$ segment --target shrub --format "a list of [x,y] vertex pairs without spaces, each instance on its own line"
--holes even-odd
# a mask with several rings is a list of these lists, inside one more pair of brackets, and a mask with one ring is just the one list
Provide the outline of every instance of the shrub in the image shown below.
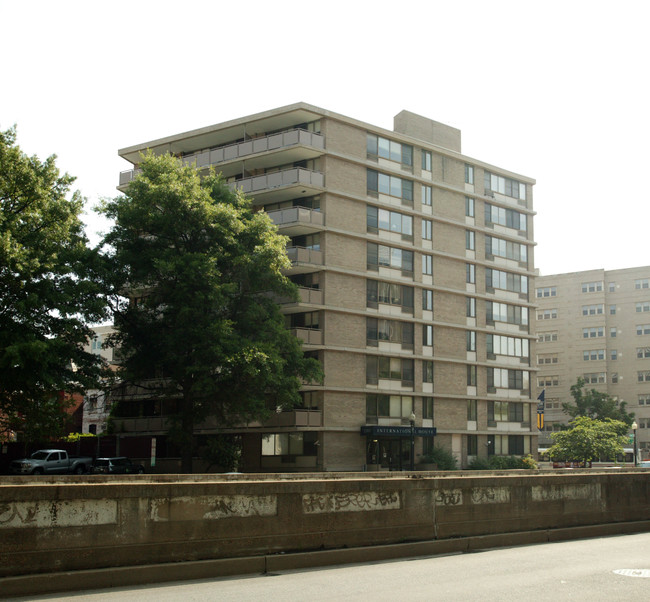
[[422,462],[436,464],[439,470],[453,470],[457,469],[457,464],[455,456],[448,450],[442,447],[435,447],[429,452],[422,456]]
[[469,464],[468,467],[471,470],[490,470],[490,465],[487,459],[475,457]]

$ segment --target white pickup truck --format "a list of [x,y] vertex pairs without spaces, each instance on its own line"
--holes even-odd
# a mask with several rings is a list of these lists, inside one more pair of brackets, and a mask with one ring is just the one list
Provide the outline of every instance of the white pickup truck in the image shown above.
[[54,449],[45,449],[36,451],[28,458],[16,460],[11,463],[11,470],[13,474],[28,474],[32,475],[45,474],[82,474],[89,472],[92,465],[92,458],[88,457],[69,457],[67,451]]

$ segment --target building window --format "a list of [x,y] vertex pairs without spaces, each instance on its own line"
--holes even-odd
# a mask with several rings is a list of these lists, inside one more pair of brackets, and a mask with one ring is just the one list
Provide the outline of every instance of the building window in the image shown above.
[[422,329],[423,335],[422,342],[423,346],[433,346],[433,325],[424,324]]
[[598,373],[588,373],[583,375],[586,384],[606,384],[606,372],[600,372]]
[[475,199],[470,197],[465,197],[465,213],[467,217],[475,217]]
[[523,263],[527,262],[527,249],[526,245],[521,244],[508,241],[498,238],[490,236],[485,236],[485,247],[486,257],[495,256]]
[[466,264],[466,282],[471,284],[475,284],[476,280],[475,269],[475,265],[473,264],[468,264],[470,263]]
[[477,386],[477,365],[467,365],[467,386],[473,386],[473,387]]
[[477,399],[468,399],[467,402],[467,421],[477,421]]
[[583,361],[596,361],[605,359],[605,349],[598,349],[596,350],[587,350],[583,351]]
[[603,292],[603,284],[602,280],[597,282],[586,282],[582,283],[581,288],[581,293]]
[[485,203],[485,221],[486,225],[494,224],[499,225],[519,231],[526,232],[527,230],[527,219],[526,215],[515,210],[498,207],[489,203]]
[[611,372],[611,381],[613,384],[617,384],[618,382],[618,374],[617,372],[613,372],[612,374]]
[[373,418],[396,418],[409,419],[413,410],[413,396],[373,394],[366,394],[366,416]]
[[366,384],[377,385],[379,379],[402,381],[402,386],[408,386],[412,387],[414,383],[414,360],[410,359],[381,356],[366,356]]
[[425,275],[432,275],[433,271],[432,264],[434,258],[430,255],[422,254],[422,273]]
[[617,310],[616,305],[610,305],[609,307],[609,311],[610,315],[615,315]]
[[597,327],[585,328],[582,330],[583,338],[596,338],[604,336],[604,327],[600,326],[602,327]]
[[466,230],[466,249],[469,250],[475,250],[475,232],[470,230]]
[[408,205],[412,205],[413,201],[413,182],[409,180],[385,174],[372,170],[368,170],[367,175],[367,188],[369,196],[376,196],[379,194],[384,194],[402,199]]
[[650,288],[650,279],[644,278],[646,279],[639,279],[635,280],[635,289],[646,289]]
[[403,322],[392,320],[373,318],[367,317],[367,340],[366,344],[369,346],[378,346],[380,341],[392,343],[400,343],[403,349],[413,349],[414,341],[414,324],[409,322]]
[[262,456],[313,456],[317,455],[317,447],[316,445],[318,432],[292,432],[290,433],[271,433],[262,435]]
[[102,350],[103,339],[102,335],[95,335],[91,341],[91,352],[94,354],[100,354]]
[[422,170],[427,171],[432,171],[432,152],[425,150],[421,150],[422,164]]
[[433,397],[422,397],[422,418],[427,419],[434,420],[434,401]]
[[640,406],[647,405],[645,406],[650,406],[650,394],[642,394],[638,395],[638,405]]
[[492,401],[488,401],[487,414],[488,426],[490,422],[494,423],[499,422],[518,422],[520,423],[524,421],[524,404],[520,402]]
[[558,315],[558,311],[555,307],[551,309],[547,309],[539,311],[538,310],[536,318],[538,321],[542,320],[557,319]]
[[486,287],[489,289],[497,289],[520,293],[528,293],[528,277],[526,276],[489,268],[486,268]]
[[426,361],[426,360],[422,362],[422,383],[434,383],[434,368],[433,361]]
[[525,358],[529,358],[529,340],[521,338],[501,335],[488,334],[486,342],[488,354]]
[[636,334],[639,335],[646,335],[650,334],[650,324],[645,324],[641,325],[637,325],[636,328]]
[[367,134],[367,157],[373,159],[380,158],[386,159],[400,163],[405,166],[412,167],[413,163],[413,147],[409,145],[398,143],[398,142],[370,134]]
[[548,387],[559,386],[559,376],[555,375],[540,376],[537,380],[538,388],[543,388]]
[[476,331],[466,331],[466,350],[470,352],[476,352]]
[[413,251],[409,251],[405,250],[372,243],[367,243],[367,265],[368,269],[378,269],[380,266],[398,269],[412,274],[413,270]]
[[558,354],[541,354],[537,356],[537,365],[558,364]]
[[319,312],[308,312],[285,315],[285,319],[288,328],[293,328],[319,329]]
[[427,219],[422,219],[422,240],[432,240],[432,221]]
[[650,382],[650,371],[639,371],[637,374],[638,379],[637,377],[638,382]]
[[641,359],[645,359],[650,358],[650,347],[640,347],[642,348],[637,348],[637,358]]
[[433,290],[423,289],[422,292],[422,310],[433,311]]
[[497,368],[487,368],[488,391],[494,392],[495,389],[509,389],[525,391],[529,389],[529,371],[520,370]]
[[478,439],[477,435],[467,435],[467,456],[476,456],[478,452]]
[[498,322],[502,322],[510,324],[523,325],[528,325],[528,308],[524,307],[490,301],[486,301],[486,318],[489,323]]
[[465,183],[474,185],[474,169],[473,165],[465,164]]
[[496,192],[516,199],[526,201],[526,185],[515,180],[484,171],[484,184],[486,193],[489,197],[494,195],[488,193]]
[[610,282],[608,285],[608,289],[610,293],[616,292],[616,286],[615,282]]
[[466,297],[466,317],[475,318],[476,316],[476,299],[472,297]]
[[386,304],[401,307],[404,312],[413,314],[414,298],[414,288],[409,286],[367,279],[367,306],[377,308],[379,304]]
[[617,328],[615,327],[611,327],[610,330],[610,337],[615,338],[617,335]]
[[582,306],[582,315],[585,316],[600,315],[604,314],[604,304],[596,304],[592,305],[586,305]]
[[650,301],[646,301],[644,302],[640,302],[636,303],[635,308],[635,309],[637,313],[646,312],[650,312]]
[[423,206],[432,206],[432,187],[427,185],[422,185],[421,190],[421,200]]
[[546,332],[538,333],[538,340],[537,338],[538,343],[553,342],[558,340],[558,331],[550,331]]
[[393,211],[382,209],[372,206],[367,206],[367,231],[375,233],[381,230],[398,233],[404,238],[408,240],[413,240],[413,217]]
[[557,296],[557,287],[553,286],[551,287],[541,287],[536,289],[536,297],[538,298],[549,297],[553,297]]
[[614,361],[616,361],[618,358],[618,353],[616,349],[612,349],[611,351],[610,349],[610,359]]

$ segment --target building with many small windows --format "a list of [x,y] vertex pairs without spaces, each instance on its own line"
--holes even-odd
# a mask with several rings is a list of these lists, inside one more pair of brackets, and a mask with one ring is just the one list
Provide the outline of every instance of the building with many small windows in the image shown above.
[[[303,341],[305,352],[321,361],[325,376],[323,385],[303,387],[301,407],[278,413],[265,423],[253,423],[226,430],[242,437],[244,471],[403,469],[419,461],[434,444],[452,450],[460,466],[487,454],[519,455],[536,451],[535,398],[531,396],[531,365],[534,341],[529,317],[536,300],[529,297],[534,275],[532,179],[461,154],[461,131],[407,111],[397,114],[391,131],[303,103],[285,107],[122,149],[118,153],[134,166],[120,175],[120,188],[137,175],[141,152],[171,153],[203,170],[212,165],[231,185],[244,191],[290,240],[286,249],[292,264],[289,276],[300,288],[300,302],[283,303],[287,326]],[[120,432],[157,435],[165,431],[165,406],[125,394],[115,419]],[[197,426],[197,436],[224,431],[209,423]],[[411,452],[411,436],[415,439],[414,457]]]
[[628,412],[634,412],[637,426],[638,447],[645,458],[650,454],[650,266],[608,271],[602,269],[537,277],[535,295],[537,305],[535,325],[537,336],[537,395],[545,388],[545,429],[540,438],[540,446],[551,445],[549,434],[570,419],[562,410],[562,402],[572,402],[570,388],[580,376],[585,379],[587,387],[606,393],[618,401],[626,401]]

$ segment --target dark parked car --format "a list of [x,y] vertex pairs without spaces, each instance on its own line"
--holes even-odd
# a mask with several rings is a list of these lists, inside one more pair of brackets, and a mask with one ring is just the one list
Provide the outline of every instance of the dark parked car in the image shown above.
[[140,464],[134,464],[128,457],[113,457],[109,458],[97,458],[94,463],[91,471],[96,474],[143,474],[145,471],[144,466]]

